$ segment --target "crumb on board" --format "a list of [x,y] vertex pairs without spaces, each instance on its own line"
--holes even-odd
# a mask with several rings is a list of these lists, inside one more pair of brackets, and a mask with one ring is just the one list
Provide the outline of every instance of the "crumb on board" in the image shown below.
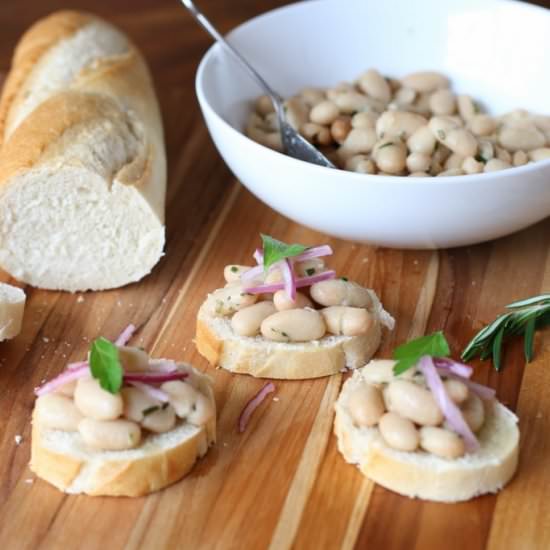
[[44,336],[45,337],[42,337],[43,342],[47,343],[51,340],[49,338]]
[[25,483],[30,484],[34,483],[34,479],[32,478],[28,478],[24,480]]
[[14,440],[16,445],[20,445],[21,444],[23,440],[23,436],[19,434],[18,434],[14,436]]
[[84,297],[80,295],[76,300],[77,303],[81,303],[84,302]]
[[278,397],[273,397],[272,400],[276,402],[277,402],[281,399]]

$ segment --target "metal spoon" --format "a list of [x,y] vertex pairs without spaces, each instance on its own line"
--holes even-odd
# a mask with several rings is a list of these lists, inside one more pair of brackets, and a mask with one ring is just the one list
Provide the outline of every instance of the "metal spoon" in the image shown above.
[[336,168],[321,152],[312,145],[303,137],[287,122],[283,104],[283,98],[276,92],[272,88],[237,50],[229,44],[210,22],[195,5],[192,0],[181,0],[183,4],[191,13],[194,17],[218,43],[236,59],[241,63],[251,77],[261,86],[272,101],[278,119],[280,132],[283,146],[285,153],[294,158],[315,164],[328,167]]

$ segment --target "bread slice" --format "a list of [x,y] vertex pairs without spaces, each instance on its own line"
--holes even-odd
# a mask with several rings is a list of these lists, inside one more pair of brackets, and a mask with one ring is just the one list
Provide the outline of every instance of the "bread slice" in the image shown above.
[[327,335],[319,340],[303,343],[286,343],[267,340],[261,336],[245,337],[237,335],[232,328],[230,318],[215,315],[215,301],[211,293],[199,309],[197,319],[195,343],[199,352],[214,366],[220,366],[232,372],[251,375],[262,378],[285,379],[302,379],[315,378],[335,374],[346,368],[356,368],[366,363],[379,348],[382,332],[381,323],[392,325],[393,319],[383,309],[375,293],[371,291],[374,307],[372,312],[375,318],[368,333],[358,336],[345,336]]
[[[79,433],[42,428],[33,416],[32,439],[30,469],[38,476],[66,493],[111,496],[142,496],[161,489],[179,480],[187,474],[199,458],[205,455],[209,447],[216,439],[216,421],[215,416],[204,426],[197,426],[180,420],[175,428],[169,432],[158,434],[149,433],[144,436],[139,448],[121,451],[94,451],[85,446]],[[193,378],[198,384],[198,389],[215,405],[210,379],[194,370]]]
[[124,34],[111,25],[91,15],[77,12],[59,12],[37,23],[26,33],[18,45],[0,104],[0,266],[17,279],[41,288],[76,291],[109,289],[139,280],[151,271],[162,255],[165,241],[164,214],[166,163],[161,118],[150,76],[142,56]]
[[24,291],[19,288],[4,283],[0,283],[0,341],[14,338],[20,333],[22,325],[26,297]]
[[381,437],[378,428],[359,428],[353,422],[347,408],[347,400],[355,385],[364,381],[363,372],[369,369],[368,365],[355,371],[352,377],[345,382],[341,393],[335,405],[335,418],[334,429],[338,442],[338,447],[347,462],[357,465],[362,473],[370,479],[386,488],[408,497],[445,502],[464,501],[485,493],[496,493],[514,476],[518,462],[519,440],[518,419],[511,411],[495,400],[486,403],[486,421],[477,436],[481,446],[477,452],[452,460],[443,459],[422,451],[412,452],[397,451],[387,446]]

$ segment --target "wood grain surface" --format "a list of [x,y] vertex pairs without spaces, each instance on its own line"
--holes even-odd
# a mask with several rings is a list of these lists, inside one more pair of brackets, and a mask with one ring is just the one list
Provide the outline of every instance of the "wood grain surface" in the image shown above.
[[[506,347],[505,368],[499,375],[486,363],[476,363],[475,378],[496,388],[500,399],[519,413],[522,437],[520,469],[504,492],[453,506],[409,500],[373,485],[339,455],[332,432],[333,406],[344,376],[311,381],[277,382],[275,398],[261,404],[244,435],[237,432],[237,419],[245,403],[265,382],[212,369],[196,352],[193,342],[195,313],[207,292],[222,285],[222,267],[228,263],[247,263],[262,231],[287,241],[315,244],[329,242],[336,251],[331,264],[340,272],[374,289],[398,321],[396,330],[385,338],[379,355],[388,356],[395,344],[435,329],[444,330],[456,355],[483,324],[491,320],[508,302],[550,289],[550,219],[512,236],[478,246],[438,251],[397,251],[339,241],[301,227],[268,209],[236,182],[213,147],[198,110],[192,82],[197,63],[211,42],[174,0],[95,1],[73,0],[71,7],[96,11],[124,29],[139,45],[151,65],[164,116],[169,160],[166,255],[149,278],[126,288],[101,293],[69,294],[26,288],[28,300],[23,332],[17,339],[0,344],[0,457],[0,549],[165,549],[395,549],[542,550],[550,547],[550,332],[536,336],[536,361],[524,367],[520,341]],[[66,496],[35,477],[28,468],[33,387],[60,371],[67,362],[84,358],[90,339],[103,335],[112,339],[130,320],[140,327],[133,343],[149,348],[153,355],[190,361],[214,377],[218,414],[218,443],[186,478],[163,492],[137,499]],[[66,5],[59,0],[1,1],[0,68],[5,74],[16,39],[33,20]],[[224,32],[260,12],[285,3],[273,0],[204,1],[200,3]]]

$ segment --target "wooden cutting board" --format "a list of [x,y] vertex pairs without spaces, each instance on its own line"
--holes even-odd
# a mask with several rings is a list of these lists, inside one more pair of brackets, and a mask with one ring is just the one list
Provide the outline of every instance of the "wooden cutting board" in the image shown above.
[[[373,485],[340,457],[332,431],[333,407],[344,376],[300,382],[276,382],[277,392],[259,407],[244,435],[237,432],[237,419],[246,402],[266,382],[209,368],[193,345],[195,314],[207,292],[221,285],[224,264],[249,262],[260,232],[307,245],[330,243],[336,252],[330,263],[340,272],[374,289],[397,320],[397,329],[386,337],[378,355],[388,357],[396,344],[434,329],[444,330],[457,356],[472,335],[511,301],[550,289],[550,219],[513,236],[478,246],[438,252],[396,251],[338,241],[299,226],[271,211],[235,182],[211,144],[197,108],[192,87],[194,68],[209,41],[175,2],[138,0],[130,4],[76,1],[73,5],[101,12],[130,33],[150,60],[165,117],[170,173],[167,206],[168,240],[165,257],[149,278],[127,288],[100,293],[68,294],[25,288],[28,300],[23,332],[15,341],[0,343],[0,410],[4,418],[0,430],[0,549],[118,548],[323,549],[545,549],[550,547],[550,332],[536,336],[536,361],[524,367],[520,341],[506,347],[505,369],[498,375],[488,363],[476,363],[475,379],[496,388],[499,398],[519,414],[522,437],[520,468],[513,482],[498,496],[485,496],[466,503],[447,505],[410,500]],[[130,321],[140,327],[132,343],[143,346],[157,356],[189,361],[213,376],[218,407],[218,442],[185,480],[147,498],[95,498],[64,495],[35,477],[28,468],[33,387],[60,371],[67,362],[84,358],[90,340],[100,335],[113,339]],[[8,31],[0,40],[0,68],[5,69],[17,35],[46,9],[36,0],[24,14],[15,10],[15,0],[3,0],[0,13]],[[224,5],[206,0],[201,3],[227,29],[260,11],[284,2],[241,2]],[[62,7],[55,0],[47,8]]]

